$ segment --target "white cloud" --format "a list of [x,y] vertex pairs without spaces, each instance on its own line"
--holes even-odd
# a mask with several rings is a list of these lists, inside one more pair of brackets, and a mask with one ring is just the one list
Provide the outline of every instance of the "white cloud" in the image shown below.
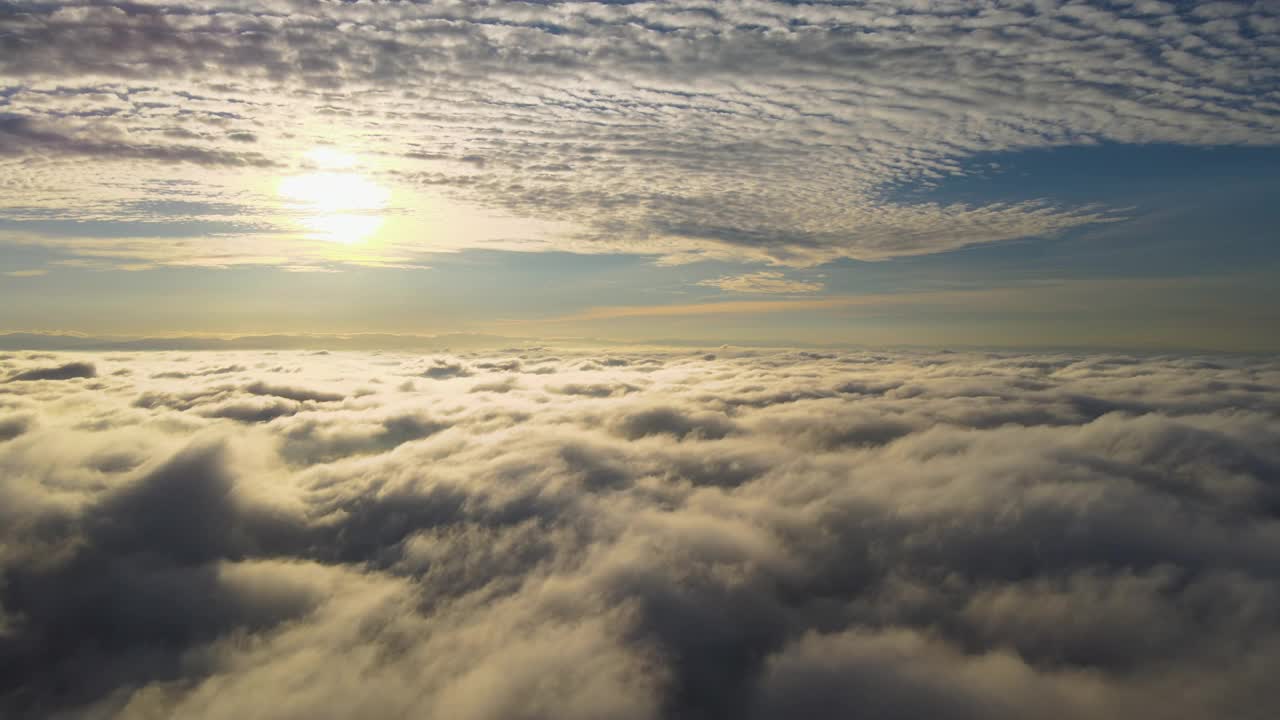
[[[1268,3],[1060,5],[1013,1],[975,8],[968,3],[726,3],[370,4],[207,0],[182,6],[23,3],[6,21],[7,37],[23,51],[4,54],[0,69],[9,86],[0,127],[0,182],[10,218],[124,221],[106,237],[45,235],[36,228],[5,231],[7,241],[58,245],[87,260],[124,265],[266,263],[297,268],[333,264],[332,246],[306,238],[271,189],[279,178],[305,169],[307,151],[330,146],[365,160],[362,171],[396,192],[396,222],[445,222],[443,207],[467,219],[446,227],[414,227],[341,261],[412,266],[433,252],[469,247],[651,253],[679,263],[709,257],[808,266],[840,258],[873,260],[1046,234],[1121,217],[1109,209],[997,198],[986,204],[911,201],[893,192],[902,187],[926,188],[970,171],[968,161],[979,153],[1102,143],[1276,144],[1280,47],[1266,31],[1280,19]],[[168,223],[177,220],[204,239],[194,248]],[[471,222],[476,213],[505,217],[505,224]]]
[[760,271],[734,276],[726,276],[699,282],[700,285],[718,288],[722,291],[751,294],[800,294],[820,291],[823,287],[822,283],[789,279],[782,273],[774,271]]
[[0,710],[7,716],[232,718],[269,712],[277,717],[742,717],[847,716],[873,705],[882,717],[1262,717],[1276,712],[1270,669],[1280,660],[1280,520],[1280,365],[1263,358],[935,352],[594,351],[544,348],[461,354],[252,352],[0,353],[0,448]]

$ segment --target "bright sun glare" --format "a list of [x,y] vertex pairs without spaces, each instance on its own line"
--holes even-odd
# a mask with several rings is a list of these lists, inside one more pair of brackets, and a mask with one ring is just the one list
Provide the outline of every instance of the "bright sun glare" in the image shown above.
[[353,170],[357,159],[350,154],[326,148],[316,148],[304,156],[314,171],[283,178],[278,185],[278,193],[299,216],[298,222],[313,238],[350,245],[367,240],[385,223],[384,213],[390,197],[390,191]]

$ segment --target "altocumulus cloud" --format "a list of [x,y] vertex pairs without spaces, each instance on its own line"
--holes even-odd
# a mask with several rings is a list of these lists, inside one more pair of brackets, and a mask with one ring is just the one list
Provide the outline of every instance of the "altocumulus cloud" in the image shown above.
[[[899,188],[927,189],[954,177],[990,173],[984,154],[1105,143],[1274,145],[1280,138],[1280,12],[1272,2],[1041,2],[1037,0],[806,3],[757,1],[636,3],[600,2],[299,3],[282,0],[202,0],[186,3],[14,2],[0,19],[0,74],[6,78],[0,147],[8,218],[125,221],[102,237],[40,235],[37,224],[4,231],[7,237],[45,242],[101,262],[194,264],[281,263],[300,269],[315,259],[305,244],[290,245],[277,199],[246,193],[244,178],[304,170],[298,155],[310,146],[341,141],[370,158],[379,183],[550,223],[551,231],[447,241],[511,248],[646,253],[675,262],[715,256],[805,267],[841,258],[868,260],[939,252],[979,243],[1042,235],[1122,217],[1125,212],[1022,196],[971,202],[911,200]],[[383,262],[409,264],[445,246],[434,236],[429,245],[408,240]],[[130,181],[87,185],[71,158],[87,158]],[[164,235],[180,220],[204,229],[199,248]],[[171,185],[192,164],[202,167],[200,186]],[[229,192],[244,206],[226,207]]]
[[[728,348],[707,352],[530,350],[480,354],[139,353],[127,356],[4,356],[4,371],[30,380],[0,386],[0,714],[14,718],[448,717],[453,718],[1027,718],[1272,718],[1279,712],[1272,675],[1280,657],[1280,363],[1263,359],[1071,354],[753,352]],[[57,371],[83,364],[97,373]]]

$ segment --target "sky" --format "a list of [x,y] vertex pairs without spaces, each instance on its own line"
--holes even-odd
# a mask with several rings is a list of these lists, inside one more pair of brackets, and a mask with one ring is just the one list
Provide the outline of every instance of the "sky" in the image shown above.
[[0,7],[0,332],[122,337],[366,334],[428,336],[459,334],[629,343],[1094,347],[1145,350],[1280,351],[1280,89],[1280,8],[1269,2],[724,2],[303,2],[240,0],[144,2],[9,2]]
[[0,716],[6,720],[847,720],[1280,719],[1280,41],[1280,2],[1158,0],[570,1],[0,0]]

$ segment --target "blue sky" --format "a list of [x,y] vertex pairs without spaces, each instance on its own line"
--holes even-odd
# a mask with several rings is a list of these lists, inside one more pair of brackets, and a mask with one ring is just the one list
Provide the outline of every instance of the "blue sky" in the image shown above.
[[1240,350],[1279,350],[1280,260],[1275,227],[1280,226],[1280,16],[1270,3],[937,3],[607,5],[594,3],[310,5],[207,2],[187,6],[18,3],[4,19],[8,44],[0,63],[0,330],[120,335],[392,332],[752,343],[1059,345]]

